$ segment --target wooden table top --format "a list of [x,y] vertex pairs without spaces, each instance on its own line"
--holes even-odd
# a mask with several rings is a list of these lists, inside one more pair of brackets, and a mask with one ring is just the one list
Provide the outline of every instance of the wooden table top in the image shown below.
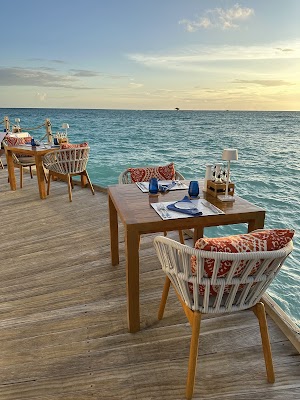
[[29,145],[8,146],[6,146],[8,145],[5,145],[6,149],[15,153],[31,155],[34,155],[38,153],[39,155],[43,155],[51,151],[53,151],[57,149],[58,148],[46,148],[43,146],[39,146],[33,147]]
[[[233,223],[247,222],[253,219],[264,218],[265,214],[265,210],[235,195],[235,202],[222,202],[205,192],[201,191],[202,181],[199,181],[200,191],[200,197],[205,199],[226,213],[222,215],[213,215],[188,218],[183,218],[171,220],[162,220],[149,203],[149,197],[148,193],[144,193],[134,184],[108,186],[108,193],[116,209],[121,220],[127,227],[139,225],[141,230],[149,232],[153,231],[152,227],[155,223],[156,229],[169,230],[182,229],[199,225],[208,226],[214,226]],[[158,198],[158,202],[169,201],[177,201],[183,198],[187,193],[187,189],[171,191],[165,194],[159,194]],[[190,181],[184,181],[188,185]]]

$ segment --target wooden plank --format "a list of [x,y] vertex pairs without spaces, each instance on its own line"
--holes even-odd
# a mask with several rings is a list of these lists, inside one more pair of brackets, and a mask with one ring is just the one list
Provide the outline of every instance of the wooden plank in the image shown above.
[[[0,244],[0,377],[0,400],[30,400],[43,399],[63,400],[104,399],[149,400],[155,398],[171,400],[184,398],[191,330],[174,291],[170,290],[163,320],[157,321],[157,313],[165,277],[153,250],[153,234],[142,236],[140,248],[140,297],[141,331],[134,335],[127,332],[126,267],[123,226],[119,226],[119,266],[111,266],[107,194],[98,191],[93,197],[89,189],[74,186],[73,203],[69,203],[66,185],[62,182],[53,182],[50,195],[44,202],[39,199],[36,179],[24,173],[24,187],[11,192],[7,179],[7,170],[0,170],[0,194],[2,209],[2,240]],[[299,355],[270,317],[268,321],[276,380],[274,386],[267,383],[258,323],[252,311],[202,318],[194,399],[210,400],[287,399],[300,398]]]

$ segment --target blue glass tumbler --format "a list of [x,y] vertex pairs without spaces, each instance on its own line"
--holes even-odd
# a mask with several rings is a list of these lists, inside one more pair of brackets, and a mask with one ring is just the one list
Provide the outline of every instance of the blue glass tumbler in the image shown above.
[[190,198],[198,198],[199,194],[199,186],[198,181],[190,181],[188,192]]
[[152,194],[157,194],[158,192],[158,179],[156,178],[151,178],[149,182],[149,193]]

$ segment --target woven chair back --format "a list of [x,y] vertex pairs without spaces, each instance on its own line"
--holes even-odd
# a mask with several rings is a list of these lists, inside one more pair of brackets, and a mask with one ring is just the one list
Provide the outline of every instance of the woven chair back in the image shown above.
[[73,148],[56,150],[52,152],[46,154],[43,158],[44,166],[49,170],[57,173],[64,174],[78,174],[86,170],[87,162],[88,162],[90,147],[79,147],[77,148]]
[[[203,313],[220,313],[231,312],[250,308],[258,302],[278,272],[285,259],[293,249],[292,241],[285,247],[279,250],[241,253],[229,253],[198,250],[181,244],[166,237],[159,236],[154,239],[154,243],[162,268],[173,284],[177,292],[185,303],[191,310]],[[214,262],[212,277],[208,277],[204,267],[207,259]],[[231,265],[227,273],[221,276],[219,272],[222,261],[228,261]]]

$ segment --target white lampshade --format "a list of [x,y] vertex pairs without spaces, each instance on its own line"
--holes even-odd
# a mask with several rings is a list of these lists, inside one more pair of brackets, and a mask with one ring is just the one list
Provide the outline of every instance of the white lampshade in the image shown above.
[[224,149],[223,152],[222,159],[227,161],[238,160],[238,150],[236,149]]
[[69,124],[67,123],[63,123],[62,126],[63,129],[68,129],[69,128]]

